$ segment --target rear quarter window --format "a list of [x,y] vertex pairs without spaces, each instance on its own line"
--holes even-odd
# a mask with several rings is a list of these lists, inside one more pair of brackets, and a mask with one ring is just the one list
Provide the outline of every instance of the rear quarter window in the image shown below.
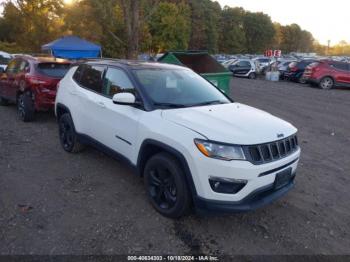
[[55,78],[63,78],[68,71],[70,67],[70,64],[56,63],[41,63],[37,66],[39,73],[40,73],[47,76]]
[[83,70],[84,65],[80,65],[76,70],[73,76],[73,78],[79,85],[80,83],[80,82]]
[[339,70],[342,70],[347,71],[348,69],[348,64],[344,63],[334,63],[332,64],[331,65],[331,66]]
[[105,68],[104,66],[94,65],[84,65],[82,73],[80,80],[80,85],[81,85],[86,88],[98,93],[102,93],[103,84],[103,80]]

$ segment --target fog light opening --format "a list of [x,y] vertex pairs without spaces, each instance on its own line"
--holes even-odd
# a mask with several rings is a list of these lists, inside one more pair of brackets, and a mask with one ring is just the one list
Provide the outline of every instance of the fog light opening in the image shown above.
[[234,179],[222,178],[210,177],[209,180],[210,185],[213,191],[218,193],[231,194],[235,194],[242,190],[243,188],[247,183],[247,181],[245,180],[238,180]]

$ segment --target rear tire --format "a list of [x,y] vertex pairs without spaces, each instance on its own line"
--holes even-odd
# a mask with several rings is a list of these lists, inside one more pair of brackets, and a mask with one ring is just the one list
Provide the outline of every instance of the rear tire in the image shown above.
[[6,106],[10,103],[9,102],[7,99],[0,97],[0,105],[2,106]]
[[322,78],[319,84],[319,86],[321,89],[328,90],[333,88],[334,84],[334,80],[330,77],[326,77]]
[[34,102],[32,98],[30,93],[23,93],[19,95],[17,101],[17,106],[18,114],[20,118],[23,122],[29,122],[34,120],[35,111]]
[[59,136],[61,144],[61,145],[66,152],[73,153],[77,153],[82,151],[85,147],[86,146],[79,142],[77,133],[76,133],[73,121],[70,115],[71,114],[65,113],[60,117],[59,122]]
[[144,171],[144,182],[149,199],[153,207],[162,215],[171,218],[179,218],[187,214],[191,205],[191,195],[186,180],[185,175],[178,161],[172,156],[166,153],[159,153],[150,158],[146,164]]

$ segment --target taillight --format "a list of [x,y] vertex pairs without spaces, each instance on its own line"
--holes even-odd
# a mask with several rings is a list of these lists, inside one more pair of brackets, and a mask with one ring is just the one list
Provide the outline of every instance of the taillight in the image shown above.
[[49,82],[44,79],[40,78],[41,77],[27,76],[27,80],[30,84],[37,85],[42,85],[49,84]]
[[37,90],[37,92],[44,93],[48,93],[56,89],[56,84],[49,80],[51,79],[46,79],[39,76],[27,76],[26,78],[27,82],[31,85],[31,87]]

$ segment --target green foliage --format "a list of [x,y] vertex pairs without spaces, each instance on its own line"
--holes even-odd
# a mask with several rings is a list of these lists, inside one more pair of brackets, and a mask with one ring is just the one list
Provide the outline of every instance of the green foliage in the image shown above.
[[[60,29],[63,22],[60,18],[63,4],[63,0],[17,0],[14,4],[10,3],[11,8],[8,10],[5,5],[4,20],[11,25],[12,29],[11,32],[13,41],[25,51],[30,51],[39,52],[42,44],[48,42],[54,37],[58,37],[61,31]],[[12,11],[8,13],[7,11]]]
[[279,45],[283,52],[288,53],[293,51],[302,52],[309,52],[313,51],[314,47],[314,39],[311,33],[307,31],[301,29],[299,25],[295,24],[290,24],[292,25],[283,26],[279,25],[275,27],[277,31]]
[[22,50],[16,43],[12,42],[13,43],[4,42],[0,41],[0,50],[8,53],[21,53],[22,51]]
[[272,22],[270,17],[267,15],[259,12],[259,13],[246,12],[244,18],[243,27],[245,32],[246,40],[246,46],[248,53],[261,53],[270,48],[272,44],[275,33],[275,29]]
[[222,12],[221,25],[221,29],[219,46],[220,52],[229,54],[242,53],[246,52],[246,38],[244,28],[244,20],[245,12],[243,8],[233,8],[225,7]]
[[[0,49],[6,51],[12,50],[18,52],[39,52],[42,45],[64,35],[73,34],[102,45],[104,57],[134,57],[140,52],[154,53],[178,49],[207,50],[212,53],[261,53],[268,49],[281,49],[285,52],[297,51],[308,52],[315,50],[325,53],[325,47],[315,43],[311,33],[301,29],[299,25],[295,24],[284,26],[277,23],[273,24],[270,17],[265,14],[249,12],[241,8],[220,7],[219,3],[209,0],[75,0],[71,5],[64,5],[63,0],[7,0],[3,5],[3,14],[0,18]],[[340,53],[349,52],[347,44],[342,43],[334,48],[334,53]]]
[[190,39],[189,48],[193,50],[208,50],[209,52],[216,53],[218,50],[219,35],[221,12],[221,7],[217,2],[213,2],[209,0],[189,0],[192,15],[191,18],[191,26],[192,30]]
[[177,5],[173,3],[160,2],[149,22],[149,30],[152,38],[151,49],[155,53],[162,52],[168,50],[179,50],[187,49],[190,36],[190,10],[188,5],[181,3]]

